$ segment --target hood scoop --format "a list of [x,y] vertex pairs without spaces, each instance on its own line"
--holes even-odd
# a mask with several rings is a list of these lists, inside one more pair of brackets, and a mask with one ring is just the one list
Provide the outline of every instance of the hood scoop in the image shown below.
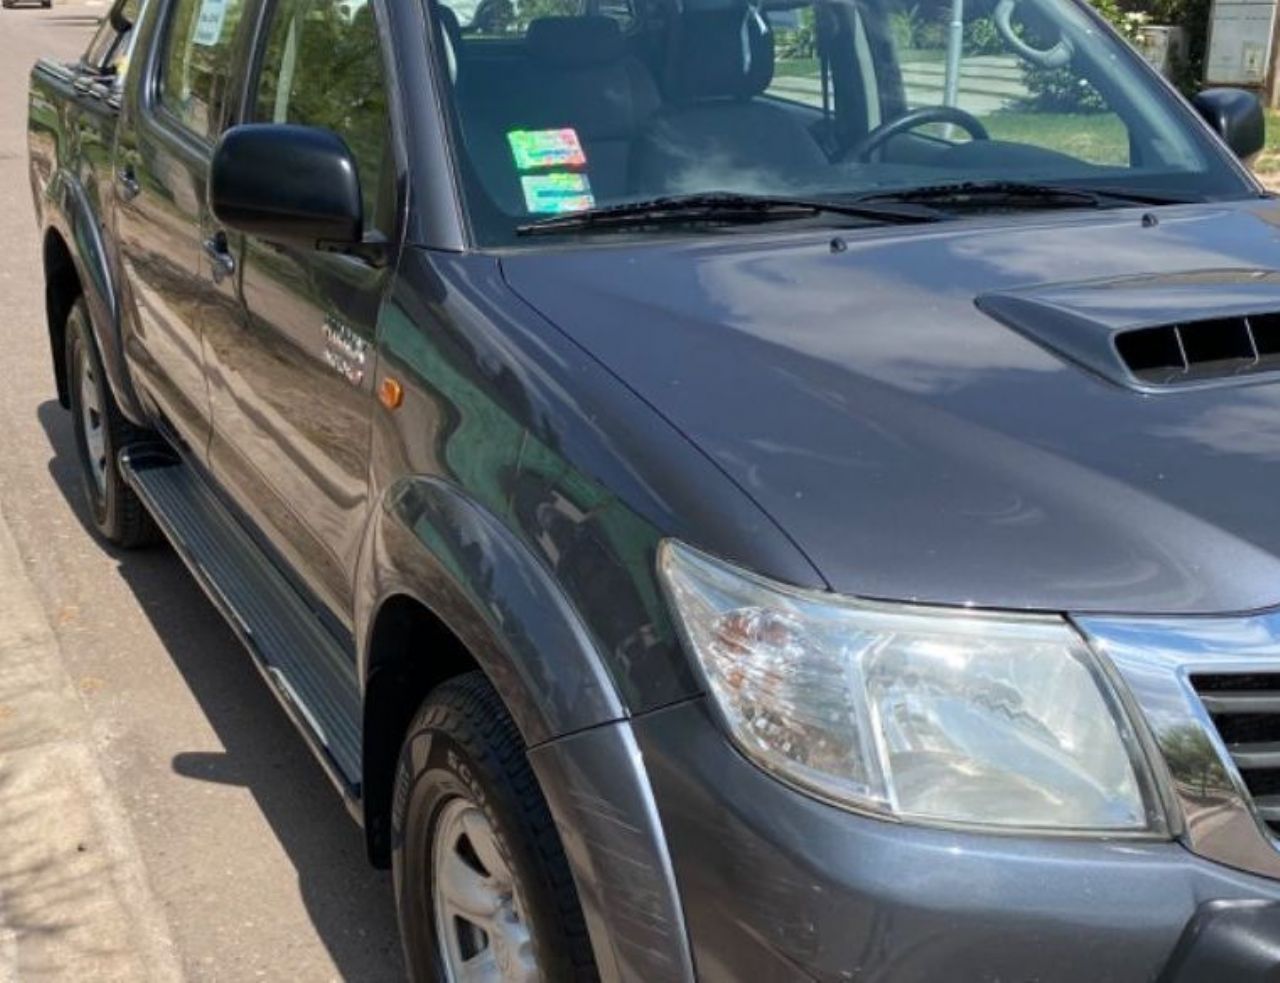
[[976,299],[978,309],[1041,345],[1115,383],[1148,393],[1223,385],[1280,373],[1280,271],[1251,269],[1210,271],[1124,278],[984,294]]

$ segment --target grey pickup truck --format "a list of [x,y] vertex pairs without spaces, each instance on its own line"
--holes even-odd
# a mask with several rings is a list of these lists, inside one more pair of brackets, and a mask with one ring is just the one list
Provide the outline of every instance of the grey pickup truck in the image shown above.
[[1213,88],[1186,102],[1083,2],[1051,0],[119,0],[80,63],[39,63],[30,80],[30,161],[46,280],[52,384],[73,418],[87,514],[110,549],[169,541],[237,633],[361,827],[371,863],[391,868],[408,969],[415,980],[470,981],[1229,981],[1280,980],[1280,209],[1240,162],[1263,147],[1263,115],[1252,94]]

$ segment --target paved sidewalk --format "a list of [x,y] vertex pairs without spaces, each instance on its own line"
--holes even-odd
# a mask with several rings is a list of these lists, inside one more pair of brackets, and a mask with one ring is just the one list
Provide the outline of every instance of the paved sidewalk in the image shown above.
[[65,669],[56,639],[24,570],[4,517],[0,514],[0,983],[151,981],[165,983],[183,978],[163,917],[153,898],[125,814],[100,770],[86,710]]

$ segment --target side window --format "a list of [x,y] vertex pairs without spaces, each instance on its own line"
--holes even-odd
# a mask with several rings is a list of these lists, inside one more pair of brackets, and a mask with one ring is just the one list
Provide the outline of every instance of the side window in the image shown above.
[[330,129],[343,138],[355,157],[365,202],[366,227],[375,226],[384,192],[389,190],[393,170],[390,158],[389,107],[377,28],[369,0],[283,0],[277,5],[264,52],[256,100],[255,119],[261,122],[291,123]]
[[244,0],[175,0],[169,15],[160,97],[161,104],[190,130],[201,136],[212,136],[227,91],[231,48],[244,7]]
[[814,9],[809,5],[768,11],[766,17],[774,39],[775,65],[773,77],[767,92],[770,96],[816,107],[822,106],[822,88],[817,50],[817,40]]

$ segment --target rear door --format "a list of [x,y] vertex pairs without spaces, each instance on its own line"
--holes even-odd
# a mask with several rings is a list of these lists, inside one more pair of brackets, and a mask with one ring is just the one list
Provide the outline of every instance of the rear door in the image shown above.
[[[368,511],[368,461],[374,377],[375,333],[379,309],[391,275],[390,248],[369,259],[286,247],[249,237],[227,237],[241,273],[245,314],[241,327],[207,325],[213,429],[209,466],[344,630],[349,629],[354,571]],[[261,33],[258,78],[249,81],[245,115],[248,121],[304,124],[329,129],[343,137],[356,157],[364,196],[366,237],[372,243],[389,243],[395,239],[397,191],[385,72],[374,5],[364,0],[279,0],[270,6]]]
[[144,46],[149,58],[131,73],[115,158],[116,232],[125,272],[122,289],[127,351],[135,384],[170,435],[201,461],[205,457],[210,426],[209,404],[204,371],[202,323],[220,310],[237,315],[234,279],[211,271],[218,263],[204,233],[207,176],[213,145],[227,113],[231,68],[245,8],[245,0],[168,0],[145,25],[157,42]]
[[112,164],[124,74],[132,43],[132,25],[137,22],[142,8],[142,0],[126,0],[115,5],[100,25],[84,56],[75,68],[73,86],[75,94],[73,130],[80,150],[72,156],[80,170],[76,177],[89,200],[92,214],[98,217],[105,242],[110,243],[110,237],[105,235],[114,199]]

